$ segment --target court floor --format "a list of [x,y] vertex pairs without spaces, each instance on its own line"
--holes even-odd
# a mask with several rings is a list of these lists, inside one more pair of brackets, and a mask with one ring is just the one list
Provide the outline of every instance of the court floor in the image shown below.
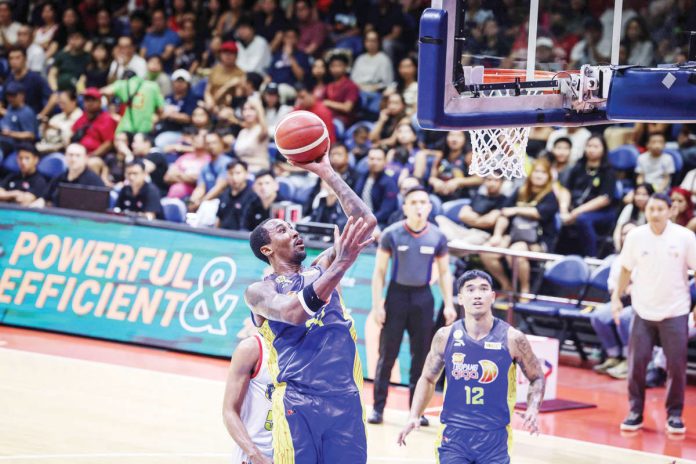
[[[230,441],[222,424],[221,407],[225,362],[109,343],[0,327],[0,463],[118,463],[129,464],[152,463],[229,463]],[[610,446],[554,436],[564,422],[574,429],[573,420],[558,420],[563,415],[577,419],[584,413],[591,425],[593,416],[602,417],[603,406],[592,410],[547,414],[542,417],[542,428],[547,435],[533,436],[516,429],[513,463],[613,464],[632,463],[658,464],[695,462],[684,458],[695,458],[696,439],[690,432],[682,441],[664,441],[657,455],[629,449],[636,437],[617,437],[629,441],[629,447]],[[437,427],[429,427],[410,435],[407,448],[400,448],[395,444],[397,434],[406,416],[404,391],[395,390],[391,397],[384,425],[368,427],[369,463],[434,463],[433,448]],[[638,433],[640,442],[654,442],[664,434],[651,424],[651,415],[646,432]],[[30,340],[57,341],[51,351]],[[607,431],[592,425],[600,442]],[[664,453],[683,458],[659,456]]]

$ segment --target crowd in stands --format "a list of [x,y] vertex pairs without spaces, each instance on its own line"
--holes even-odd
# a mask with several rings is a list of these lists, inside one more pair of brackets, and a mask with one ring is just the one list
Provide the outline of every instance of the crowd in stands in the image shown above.
[[[401,218],[400,203],[405,186],[424,185],[435,203],[433,218],[451,238],[464,238],[478,244],[595,256],[610,254],[625,222],[643,223],[646,199],[653,191],[672,192],[674,221],[696,231],[693,201],[696,197],[696,125],[641,124],[571,128],[533,128],[528,147],[528,179],[514,183],[469,175],[472,153],[467,133],[426,131],[416,124],[418,19],[429,1],[399,2],[392,0],[228,0],[163,0],[35,2],[0,0],[0,155],[1,163],[0,201],[35,207],[60,206],[57,192],[64,183],[112,189],[112,210],[166,220],[171,204],[185,211],[175,216],[195,225],[247,231],[271,214],[278,201],[300,204],[306,220],[340,225],[346,219],[334,195],[314,177],[286,162],[273,143],[274,125],[294,108],[315,112],[327,125],[332,143],[329,155],[334,168],[374,211],[381,229]],[[613,10],[597,0],[573,0],[569,5],[556,0],[542,1],[537,47],[538,69],[557,70],[608,62]],[[686,37],[677,32],[696,29],[696,9],[690,0],[634,1],[624,2],[621,50],[621,64],[648,65],[686,60]],[[527,7],[503,0],[488,2],[469,0],[466,16],[466,61],[496,67],[525,67]],[[505,289],[511,284],[499,259],[491,257],[482,260]],[[529,289],[527,266],[520,271],[521,289]]]

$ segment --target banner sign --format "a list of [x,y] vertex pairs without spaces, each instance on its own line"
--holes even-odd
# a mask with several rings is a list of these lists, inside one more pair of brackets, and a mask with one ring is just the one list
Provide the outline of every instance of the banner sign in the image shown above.
[[[253,255],[247,239],[240,234],[226,236],[183,227],[162,228],[115,219],[102,215],[71,213],[67,215],[41,211],[0,207],[0,322],[10,325],[42,329],[223,357],[229,357],[239,340],[254,331],[243,296],[248,285],[261,279],[268,266]],[[365,251],[340,283],[344,300],[355,321],[365,377],[372,377],[378,338],[372,335],[365,340],[365,329],[371,305],[371,280],[375,255]],[[394,380],[408,379],[409,345],[404,342],[399,358],[399,367]],[[307,264],[323,250],[308,248]]]

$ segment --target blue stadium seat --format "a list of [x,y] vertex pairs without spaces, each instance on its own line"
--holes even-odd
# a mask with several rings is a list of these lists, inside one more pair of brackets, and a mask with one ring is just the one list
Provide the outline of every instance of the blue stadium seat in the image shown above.
[[64,172],[66,168],[66,164],[64,155],[60,153],[51,153],[40,160],[37,169],[39,173],[48,178],[53,178],[58,176]]
[[608,161],[612,168],[618,171],[633,171],[637,164],[637,160],[640,153],[635,145],[627,144],[618,147],[608,153]]
[[434,194],[430,194],[429,196],[432,204],[432,209],[431,216],[436,216],[442,214],[443,206],[442,200],[436,195]]
[[353,141],[353,133],[360,127],[366,127],[368,131],[371,131],[374,126],[374,123],[370,121],[358,121],[349,127],[345,132],[343,136],[343,141],[349,151],[355,147]]
[[296,191],[296,187],[285,179],[280,176],[277,180],[279,187],[279,195],[285,200],[290,200],[295,197]]
[[683,157],[678,149],[668,148],[664,148],[663,152],[670,155],[674,161],[675,171],[676,174],[679,174],[684,166]]
[[187,212],[186,207],[182,200],[175,198],[165,198],[161,200],[161,204],[163,209],[164,215],[165,220],[172,222],[180,223],[184,223],[186,220],[186,216]]
[[116,190],[111,190],[110,193],[109,209],[113,210],[116,206],[119,194],[120,193]]
[[343,122],[340,119],[334,118],[333,121],[336,138],[338,140],[342,140],[345,132],[345,126]]
[[472,199],[466,198],[462,199],[452,200],[442,204],[442,212],[445,216],[451,220],[461,224],[461,222],[459,219],[459,212],[463,206],[470,205]]
[[206,78],[199,81],[195,84],[192,86],[191,91],[194,96],[197,100],[203,100],[206,86],[207,86],[208,80],[207,78]]
[[13,152],[4,159],[2,163],[2,167],[7,171],[12,173],[16,173],[20,172],[19,166],[17,160],[17,153]]

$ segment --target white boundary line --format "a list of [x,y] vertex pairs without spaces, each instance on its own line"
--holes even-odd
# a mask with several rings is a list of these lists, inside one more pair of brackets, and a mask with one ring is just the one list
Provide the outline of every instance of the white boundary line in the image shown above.
[[[97,453],[75,454],[45,454],[0,456],[0,461],[19,461],[69,459],[120,459],[143,458],[223,458],[228,459],[232,458],[232,453],[133,453]],[[372,462],[421,463],[434,463],[434,460],[427,460],[411,458],[389,457],[379,457],[369,457],[367,462]]]

